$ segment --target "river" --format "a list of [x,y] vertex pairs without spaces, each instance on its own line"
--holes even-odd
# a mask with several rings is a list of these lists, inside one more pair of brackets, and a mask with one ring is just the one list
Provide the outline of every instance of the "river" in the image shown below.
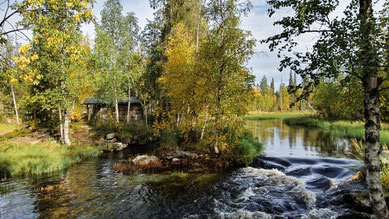
[[350,181],[349,178],[356,173],[362,164],[358,161],[348,158],[347,154],[349,145],[347,140],[332,137],[326,133],[300,128],[289,127],[278,120],[268,120],[266,121],[247,121],[247,126],[259,140],[265,143],[264,157],[257,157],[251,167],[241,168],[218,174],[189,174],[185,173],[167,174],[137,174],[125,175],[114,171],[112,165],[125,159],[132,154],[143,153],[144,147],[133,147],[117,153],[109,153],[73,166],[66,171],[46,176],[23,178],[15,178],[0,183],[0,218],[171,218],[333,218],[356,211],[355,207],[347,201],[347,194],[365,189],[363,183]]

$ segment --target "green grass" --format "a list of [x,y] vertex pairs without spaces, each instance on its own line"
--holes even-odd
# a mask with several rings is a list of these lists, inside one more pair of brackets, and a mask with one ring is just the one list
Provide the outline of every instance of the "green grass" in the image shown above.
[[247,120],[264,120],[283,119],[292,118],[308,116],[313,114],[312,112],[306,111],[299,111],[297,112],[268,112],[270,113],[265,112],[252,114],[246,115],[244,118]]
[[[303,118],[289,118],[284,120],[284,123],[291,126],[301,126],[307,128],[312,128],[330,132],[332,135],[345,138],[353,138],[363,140],[365,134],[364,123],[359,121],[355,121],[333,120],[334,121],[320,119],[313,117],[305,117]],[[383,124],[381,131],[381,144],[389,145],[389,129],[387,129],[388,124]]]
[[55,143],[41,144],[28,144],[24,143],[16,144],[6,141],[0,142],[0,179],[16,176],[24,176],[45,174],[63,170],[75,163],[77,163],[87,158],[98,156],[99,152],[98,148],[89,146],[75,146],[69,147]]
[[28,135],[32,133],[32,130],[26,129],[22,129],[24,130],[15,130],[11,132],[5,133],[7,134],[0,135],[0,141],[5,140],[6,140],[19,137],[23,137]]
[[17,124],[0,124],[0,131],[7,131],[16,129],[18,126]]

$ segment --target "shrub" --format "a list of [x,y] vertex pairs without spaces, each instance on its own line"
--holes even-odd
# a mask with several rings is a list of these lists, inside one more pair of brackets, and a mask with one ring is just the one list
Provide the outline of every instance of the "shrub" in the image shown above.
[[232,149],[233,157],[235,161],[238,165],[244,165],[246,166],[252,163],[254,158],[258,156],[262,153],[263,148],[263,144],[261,143],[256,139],[255,139],[251,133],[245,133],[238,139],[240,140],[239,144],[236,144]]
[[160,146],[164,148],[167,147],[172,147],[170,148],[178,147],[180,143],[180,139],[181,137],[180,133],[177,128],[171,128],[173,129],[163,130],[161,133]]
[[122,142],[134,144],[134,143],[141,144],[145,144],[154,140],[154,135],[152,131],[141,121],[132,120],[128,123],[124,122],[120,124],[120,129],[117,134],[117,135]]

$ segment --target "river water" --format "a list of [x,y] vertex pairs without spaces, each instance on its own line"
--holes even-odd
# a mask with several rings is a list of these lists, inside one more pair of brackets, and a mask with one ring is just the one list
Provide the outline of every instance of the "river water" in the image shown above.
[[113,170],[112,164],[125,160],[130,155],[141,153],[146,149],[139,147],[133,147],[121,152],[104,154],[100,158],[92,159],[70,168],[66,171],[46,176],[31,178],[16,178],[0,183],[0,218],[334,218],[356,211],[355,207],[347,201],[347,194],[365,189],[365,185],[360,182],[350,181],[349,178],[356,173],[362,164],[347,157],[349,144],[347,140],[334,138],[325,133],[306,129],[289,127],[278,120],[248,121],[247,126],[259,140],[265,143],[264,157],[257,157],[251,167],[241,168],[218,174],[190,174],[184,173],[168,174],[140,174],[124,175]]

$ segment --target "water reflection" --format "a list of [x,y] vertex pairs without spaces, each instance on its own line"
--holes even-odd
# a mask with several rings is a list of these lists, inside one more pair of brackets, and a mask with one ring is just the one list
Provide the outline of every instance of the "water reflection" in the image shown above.
[[300,157],[347,157],[348,153],[349,141],[344,139],[339,138],[332,136],[328,133],[317,130],[311,130],[299,127],[290,127],[282,122],[282,120],[270,120],[254,121],[250,120],[246,122],[246,127],[250,129],[255,137],[265,144],[265,148],[264,152],[266,156],[274,156],[285,157],[289,156]]

